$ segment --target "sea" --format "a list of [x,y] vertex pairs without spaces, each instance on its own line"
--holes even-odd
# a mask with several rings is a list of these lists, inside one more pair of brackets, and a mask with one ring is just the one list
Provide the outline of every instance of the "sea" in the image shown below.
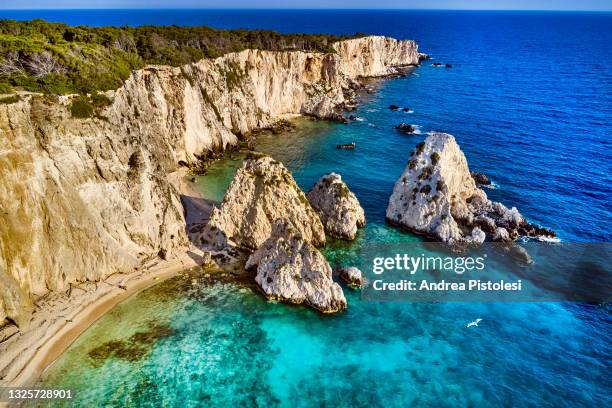
[[[365,299],[360,292],[343,287],[350,307],[338,315],[323,315],[307,308],[266,301],[251,283],[217,278],[205,271],[189,271],[129,298],[95,323],[44,373],[39,386],[73,389],[74,401],[82,406],[301,406],[570,407],[611,406],[611,309],[608,302],[381,302]],[[471,170],[488,174],[494,185],[486,191],[490,198],[518,208],[528,220],[555,230],[562,243],[592,244],[612,242],[612,13],[373,10],[76,10],[0,11],[0,18],[29,19],[38,18],[78,25],[207,25],[218,28],[270,29],[286,33],[377,34],[418,41],[419,49],[433,57],[404,77],[373,82],[376,93],[363,95],[355,114],[361,119],[347,125],[301,119],[296,130],[279,135],[263,135],[255,146],[286,164],[303,190],[309,190],[321,175],[334,171],[341,174],[366,211],[367,225],[353,244],[333,240],[323,251],[333,265],[356,257],[359,249],[372,244],[420,245],[423,239],[391,227],[383,221],[388,198],[415,145],[433,131],[452,133],[466,155]],[[219,202],[241,161],[240,155],[221,160],[196,182],[205,197]],[[406,137],[392,128],[402,122],[417,125],[418,134]],[[355,151],[336,150],[336,144],[356,142]],[[390,104],[411,108],[408,112],[388,110]],[[478,327],[466,328],[466,323],[481,317]],[[433,63],[452,64],[452,68],[434,68]]]

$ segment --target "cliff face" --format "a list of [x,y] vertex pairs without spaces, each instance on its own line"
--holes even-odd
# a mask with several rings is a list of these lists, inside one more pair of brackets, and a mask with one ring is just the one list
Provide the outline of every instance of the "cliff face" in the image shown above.
[[268,126],[286,115],[305,114],[323,118],[332,118],[345,99],[345,95],[350,81],[362,77],[387,75],[395,72],[398,66],[418,64],[419,56],[416,43],[376,36],[343,41],[333,45],[337,52],[332,54],[247,50],[181,67],[152,66],[134,73],[121,88],[112,94],[114,102],[106,115],[126,133],[143,133],[166,139],[173,156],[174,164],[181,160],[190,163],[209,150],[218,149],[237,142],[237,135],[245,134],[254,129]]
[[419,56],[414,42],[375,37],[364,37],[335,44],[336,54],[248,50],[180,67],[155,66],[134,72],[120,89],[107,93],[112,102],[89,119],[75,119],[70,114],[71,97],[51,98],[34,95],[22,96],[21,101],[0,106],[0,322],[7,317],[21,325],[26,323],[35,298],[49,291],[65,290],[71,282],[102,279],[112,273],[130,271],[147,259],[170,254],[187,246],[182,206],[177,192],[167,181],[166,174],[175,170],[180,160],[190,164],[213,150],[219,150],[237,142],[238,136],[256,128],[268,126],[285,115],[301,113],[324,118],[331,117],[345,100],[351,80],[361,76],[376,76],[392,73],[394,66],[417,64]]
[[179,198],[166,179],[165,173],[157,161],[157,156],[166,145],[157,141],[111,132],[106,124],[95,121],[75,121],[67,118],[65,109],[46,104],[43,98],[28,97],[24,101],[0,107],[0,128],[2,139],[0,158],[0,317],[9,316],[20,325],[24,323],[33,298],[50,291],[66,289],[71,282],[89,280],[96,281],[118,271],[131,271],[145,259],[173,251],[186,243],[183,214]]

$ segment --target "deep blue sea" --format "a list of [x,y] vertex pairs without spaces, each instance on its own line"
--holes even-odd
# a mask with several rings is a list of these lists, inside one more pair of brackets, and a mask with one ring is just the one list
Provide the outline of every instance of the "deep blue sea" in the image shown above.
[[[207,277],[191,273],[155,286],[119,306],[83,335],[45,374],[43,384],[75,388],[83,405],[160,404],[166,406],[228,405],[333,406],[611,406],[610,306],[560,303],[378,303],[361,300],[359,294],[346,289],[350,309],[337,316],[323,316],[308,310],[264,301],[249,284],[211,282]],[[208,25],[220,28],[264,28],[283,32],[370,33],[414,40],[437,61],[454,65],[450,70],[424,64],[407,77],[376,83],[377,93],[368,95],[355,113],[365,120],[344,125],[306,121],[296,133],[261,138],[257,146],[287,164],[303,189],[309,189],[319,176],[332,170],[341,173],[366,210],[368,225],[356,243],[414,241],[419,239],[384,225],[384,212],[393,184],[405,166],[410,150],[431,130],[453,133],[467,157],[471,169],[489,174],[497,187],[486,191],[491,198],[516,207],[529,219],[555,230],[563,242],[611,242],[612,231],[612,13],[583,13],[418,11],[222,11],[185,10],[75,11],[0,11],[0,17],[27,19],[36,17],[76,24],[100,25],[153,24]],[[215,165],[198,183],[209,198],[220,199],[239,161],[228,159]],[[335,260],[352,254],[352,246],[333,242],[325,253]],[[407,137],[392,131],[399,121],[418,125],[421,135]],[[478,330],[465,331],[465,323],[476,317],[484,318]],[[337,152],[335,144],[356,141],[357,150]],[[391,112],[389,104],[411,107],[413,113]]]

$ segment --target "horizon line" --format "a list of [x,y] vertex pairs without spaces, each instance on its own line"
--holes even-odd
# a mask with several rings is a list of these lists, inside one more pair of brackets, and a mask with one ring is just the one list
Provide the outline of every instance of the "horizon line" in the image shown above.
[[289,8],[267,7],[254,8],[234,7],[180,7],[91,7],[69,8],[56,8],[52,7],[36,8],[4,8],[0,7],[0,11],[68,11],[91,10],[136,10],[140,11],[145,10],[205,10],[218,11],[222,10],[233,11],[301,11],[487,11],[510,12],[581,12],[608,13],[612,12],[612,8],[604,10],[600,9],[500,9],[478,8],[400,8],[394,7],[372,8],[328,8],[324,7],[310,8]]

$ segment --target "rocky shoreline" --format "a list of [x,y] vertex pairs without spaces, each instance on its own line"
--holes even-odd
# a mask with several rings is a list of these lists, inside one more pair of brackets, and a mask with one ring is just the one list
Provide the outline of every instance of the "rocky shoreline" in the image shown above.
[[[6,322],[0,333],[12,333],[0,343],[7,354],[19,349],[40,325],[36,300],[65,291],[77,284],[96,285],[91,297],[96,298],[97,284],[114,275],[133,274],[150,261],[182,258],[197,246],[198,264],[209,263],[236,274],[249,274],[267,298],[306,305],[324,313],[340,312],[349,306],[340,285],[333,280],[332,268],[319,249],[329,236],[352,241],[366,222],[364,209],[338,173],[323,175],[308,193],[303,192],[283,164],[265,155],[250,151],[218,207],[185,187],[184,172],[204,173],[210,161],[232,148],[252,150],[251,139],[262,129],[287,129],[284,120],[297,114],[344,122],[343,111],[352,109],[358,91],[366,89],[362,78],[401,75],[401,70],[426,58],[412,41],[399,41],[383,37],[366,37],[334,43],[337,54],[248,50],[178,68],[154,66],[133,73],[122,88],[107,93],[111,103],[95,118],[84,120],[69,116],[70,97],[50,98],[28,94],[13,103],[0,106],[0,128],[6,136],[12,157],[2,157],[0,200],[7,226],[0,230],[0,319]],[[389,223],[449,244],[479,245],[486,241],[514,242],[519,236],[550,237],[554,232],[530,223],[515,209],[490,200],[477,184],[487,184],[485,175],[470,172],[465,157],[451,135],[434,132],[416,147],[405,170],[393,189],[385,217]],[[3,361],[1,382],[19,380],[27,363],[22,358],[18,364]],[[358,268],[350,267],[337,271],[350,287],[359,288],[367,283]],[[413,134],[413,125],[403,125],[398,130]],[[60,329],[42,336],[56,336]],[[38,354],[29,348],[30,357]]]
[[50,292],[65,291],[71,284],[88,281],[97,282],[114,273],[130,273],[148,261],[184,252],[189,243],[181,197],[168,181],[167,175],[181,168],[196,168],[231,146],[236,146],[256,129],[269,128],[282,120],[299,114],[332,120],[350,103],[363,78],[395,75],[404,67],[418,64],[420,56],[415,42],[372,36],[333,43],[334,53],[246,50],[178,67],[150,66],[133,72],[120,89],[103,93],[109,103],[96,109],[90,118],[74,117],[72,108],[78,96],[53,96],[23,93],[0,106],[0,130],[5,141],[5,150],[0,156],[0,225],[0,320],[26,329],[38,298]]

